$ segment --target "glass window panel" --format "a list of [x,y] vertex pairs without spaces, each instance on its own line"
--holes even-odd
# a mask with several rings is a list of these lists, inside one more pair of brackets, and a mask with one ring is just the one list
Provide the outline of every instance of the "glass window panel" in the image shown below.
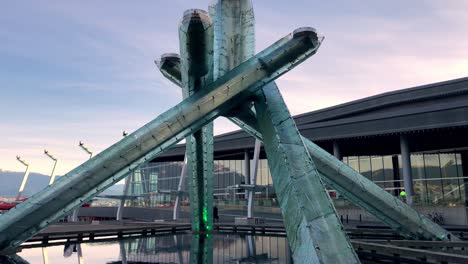
[[243,167],[244,167],[243,164],[244,160],[236,160],[236,173],[237,171],[236,180],[237,184],[245,184],[245,181]]
[[372,178],[374,182],[381,187],[384,187],[385,183],[384,184],[385,179],[382,156],[381,158],[380,156],[378,157],[373,157],[371,158]]
[[229,186],[233,185],[233,183],[232,178],[233,180],[232,173],[232,166],[231,162],[232,162],[231,160],[227,160],[226,162],[225,160],[225,163],[227,167],[227,174],[226,183],[226,187]]
[[465,190],[466,186],[466,181],[460,180],[460,197],[461,195],[460,199],[460,203],[463,205],[465,203],[466,199],[466,194]]
[[348,160],[348,166],[352,168],[356,171],[359,172],[359,164],[358,157],[349,157]]
[[464,204],[466,200],[466,194],[465,192],[466,184],[468,181],[468,179],[463,179],[464,175],[462,167],[462,163],[461,154],[459,153],[456,154],[457,168],[457,173],[458,177],[460,177],[459,181],[460,189],[460,199],[461,204]]
[[425,169],[426,173],[426,178],[428,179],[441,178],[440,171],[439,156],[436,154],[424,154]]
[[[398,161],[399,171],[400,179],[403,180],[403,172],[402,163],[402,159],[401,155],[398,155]],[[403,186],[403,182],[401,182],[401,186]]]
[[261,159],[259,163],[259,175],[257,176],[260,176],[260,185],[264,185],[262,186],[268,185],[268,165],[266,160],[265,159]]
[[417,204],[423,204],[428,202],[427,197],[427,188],[425,178],[424,157],[423,155],[415,154],[416,155],[411,155],[411,164],[413,181],[414,195],[414,203]]
[[427,191],[426,181],[424,180],[415,180],[417,181],[413,181],[414,196],[413,201],[416,204],[425,204],[428,202]]
[[392,157],[390,156],[383,156],[384,177],[386,182],[385,183],[385,188],[392,188],[393,186],[393,170]]
[[461,156],[458,152],[456,155],[457,169],[457,173],[458,177],[463,177],[463,173],[462,164]]
[[226,162],[225,160],[221,160],[220,163],[221,166],[220,167],[219,179],[220,183],[220,188],[225,188],[226,184],[226,170],[227,170],[226,166]]
[[457,177],[457,173],[456,158],[454,153],[445,153],[439,155],[440,159],[440,162],[441,174],[443,178],[450,178]]
[[443,199],[446,204],[453,206],[460,203],[461,200],[460,195],[460,188],[457,179],[451,179],[447,180],[443,180],[443,192],[444,194]]
[[232,168],[233,181],[233,185],[236,184],[240,184],[239,175],[239,170],[238,165],[239,167],[238,160],[233,160],[232,163],[233,167]]
[[424,154],[425,170],[425,174],[427,179],[434,179],[427,182],[427,194],[429,202],[433,204],[439,204],[443,202],[443,192],[442,183],[440,179],[440,171],[439,154]]
[[423,179],[425,178],[424,163],[424,156],[422,155],[417,154],[415,155],[411,155],[411,160],[412,176],[413,180],[419,179]]
[[372,174],[371,170],[370,157],[365,156],[363,157],[359,157],[359,165],[360,173],[367,178],[371,180],[372,180]]
[[443,185],[444,199],[448,204],[453,205],[461,201],[460,194],[460,188],[458,179],[457,164],[455,153],[444,153],[439,155],[440,161],[441,176],[447,180],[443,180]]
[[216,189],[220,188],[220,184],[219,177],[220,176],[219,171],[219,161],[216,161],[215,159],[214,163],[213,174],[214,180],[213,178],[214,189]]
[[442,184],[440,180],[429,180],[425,183],[427,183],[427,192],[429,203],[434,204],[439,204],[443,202],[443,197]]

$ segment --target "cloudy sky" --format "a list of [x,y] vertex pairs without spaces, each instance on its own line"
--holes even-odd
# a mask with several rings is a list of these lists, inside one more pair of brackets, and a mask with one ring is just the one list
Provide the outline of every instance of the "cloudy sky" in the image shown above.
[[[184,10],[191,8],[206,9],[210,0],[194,1],[179,0],[165,1],[110,1],[4,1],[0,10],[0,169],[18,171],[25,169],[14,158],[18,154],[31,163],[33,171],[49,174],[54,164],[42,153],[45,148],[62,160],[58,173],[63,174],[87,159],[87,155],[77,147],[82,139],[96,154],[120,139],[123,129],[132,132],[181,100],[181,92],[160,75],[152,61],[165,52],[178,52],[178,24]],[[445,80],[468,76],[468,0],[377,1],[373,0],[314,1],[310,0],[292,1],[254,0],[257,26],[257,52],[298,27],[313,26],[325,37],[325,41],[317,54],[302,65],[280,78],[278,83],[291,112],[297,114],[389,91]],[[215,122],[217,135],[237,128],[224,119]]]

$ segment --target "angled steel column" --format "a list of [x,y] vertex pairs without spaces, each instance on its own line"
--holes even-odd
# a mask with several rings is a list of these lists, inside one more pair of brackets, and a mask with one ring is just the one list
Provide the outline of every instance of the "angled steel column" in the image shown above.
[[185,179],[187,176],[187,153],[184,158],[184,160],[181,172],[177,190],[177,194],[174,206],[173,213],[173,220],[177,220],[179,219],[180,211],[180,205],[181,195],[182,189],[184,185]]
[[406,193],[407,204],[411,205],[413,201],[414,193],[412,177],[411,166],[411,159],[408,141],[407,135],[400,135],[400,143],[401,155],[403,174],[404,185],[404,189]]
[[[173,145],[219,116],[224,114],[246,100],[251,94],[296,66],[317,52],[318,47],[305,36],[298,36],[294,37],[290,34],[240,65],[213,83],[162,114],[152,121],[60,178],[51,186],[37,193],[24,202],[18,205],[15,210],[11,210],[0,217],[0,254],[13,250],[23,242],[62,217],[122,179],[131,171],[146,162],[153,159]],[[269,67],[265,67],[265,61],[270,62]]]
[[[289,244],[293,254],[294,263],[360,263],[359,259],[356,254],[340,223],[332,202],[325,189],[313,162],[305,147],[298,130],[275,84],[270,83],[256,96],[255,103],[259,129],[263,136],[264,147],[269,163],[270,172],[283,217]],[[297,34],[307,34],[308,32],[301,31]]]
[[[213,28],[211,19],[206,11],[195,9],[185,11],[179,30],[179,34],[181,61],[182,68],[181,75],[184,99],[195,94],[201,89],[206,88],[206,85],[211,83],[213,79]],[[189,185],[190,206],[192,214],[192,230],[198,232],[210,231],[213,227],[213,125],[211,121],[201,129],[186,138],[188,175]]]
[[258,139],[255,140],[254,154],[253,159],[253,163],[250,180],[250,184],[255,186],[254,187],[252,191],[251,189],[248,194],[247,215],[248,218],[252,218],[254,216],[253,212],[254,200],[255,191],[257,175],[258,175],[259,157],[260,153],[261,141]]
[[[218,0],[213,2],[209,7],[210,14],[213,20],[214,28],[214,70],[214,79],[218,78],[248,59],[252,57],[255,53],[255,20],[253,8],[251,0]],[[247,207],[247,216],[252,217],[253,198],[254,190],[247,191],[248,206]],[[258,162],[258,156],[254,155],[254,173],[247,172],[250,174],[249,181],[245,184],[255,184],[256,174]],[[175,75],[172,79],[177,80],[177,75],[176,64],[175,67],[171,67],[169,71]]]
[[[340,161],[305,137],[302,138],[324,182],[337,191],[356,205],[364,209],[408,238],[436,240],[447,240],[450,233],[424,216],[405,204],[396,197],[386,192],[377,185]],[[250,109],[250,104],[233,113],[228,113],[228,117],[231,121],[250,134],[260,140],[264,140],[256,123],[257,118],[255,112]],[[171,72],[180,72],[180,63],[171,63],[160,69],[165,76]],[[457,240],[456,236],[451,235],[451,240]]]
[[116,220],[120,221],[121,220],[123,219],[123,210],[125,206],[125,202],[126,200],[125,198],[128,194],[128,192],[130,184],[133,174],[133,172],[131,172],[126,176],[124,185],[123,196],[119,201],[119,203],[116,215]]
[[255,21],[253,8],[251,0],[218,0],[209,6],[209,11],[213,20],[214,28],[214,78],[215,80],[251,57],[255,54]]

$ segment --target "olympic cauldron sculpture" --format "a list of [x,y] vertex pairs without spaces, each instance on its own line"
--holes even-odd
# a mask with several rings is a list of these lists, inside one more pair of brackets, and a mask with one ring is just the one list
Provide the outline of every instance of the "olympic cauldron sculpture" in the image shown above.
[[[57,180],[55,184],[45,189],[0,217],[0,254],[10,254],[23,242],[115,183],[142,164],[153,159],[173,145],[185,138],[187,143],[188,174],[192,215],[192,230],[199,235],[199,239],[213,230],[213,120],[220,116],[225,116],[262,142],[268,159],[274,186],[283,216],[289,243],[295,263],[360,263],[358,258],[338,219],[335,209],[323,185],[329,185],[352,202],[366,210],[405,236],[411,238],[435,240],[449,240],[448,232],[338,160],[309,140],[301,136],[274,80],[316,53],[323,40],[313,28],[301,28],[282,38],[261,52],[255,54],[254,14],[251,0],[217,0],[209,8],[209,12],[194,9],[185,12],[179,28],[180,56],[176,54],[164,54],[157,63],[162,74],[182,89],[183,101],[144,126]],[[211,252],[199,252],[201,257]]]

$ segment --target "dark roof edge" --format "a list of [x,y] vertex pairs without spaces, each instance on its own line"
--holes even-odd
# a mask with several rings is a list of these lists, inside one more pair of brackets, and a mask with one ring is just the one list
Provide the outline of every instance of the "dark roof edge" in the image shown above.
[[[440,82],[427,84],[424,85],[407,88],[391,91],[367,97],[336,105],[308,112],[294,116],[294,119],[298,119],[306,117],[310,118],[314,115],[322,115],[326,112],[335,111],[341,108],[350,107],[354,106],[378,99],[382,99],[386,97],[398,95],[402,95],[409,92],[414,92],[429,88],[434,88],[440,86],[451,84],[455,84],[461,82],[468,82],[468,77],[462,77],[464,78],[459,78]],[[350,111],[343,114],[352,114],[359,111],[363,109],[359,108],[354,111]],[[324,117],[322,118],[318,118],[312,122],[320,121],[325,119],[334,118],[332,117]],[[406,102],[412,98],[403,97],[400,103]],[[383,104],[375,107],[367,108],[364,110],[371,110],[372,108],[376,108],[383,107]],[[428,94],[427,97],[432,97],[434,94]],[[391,104],[397,104],[400,102],[396,101]]]

